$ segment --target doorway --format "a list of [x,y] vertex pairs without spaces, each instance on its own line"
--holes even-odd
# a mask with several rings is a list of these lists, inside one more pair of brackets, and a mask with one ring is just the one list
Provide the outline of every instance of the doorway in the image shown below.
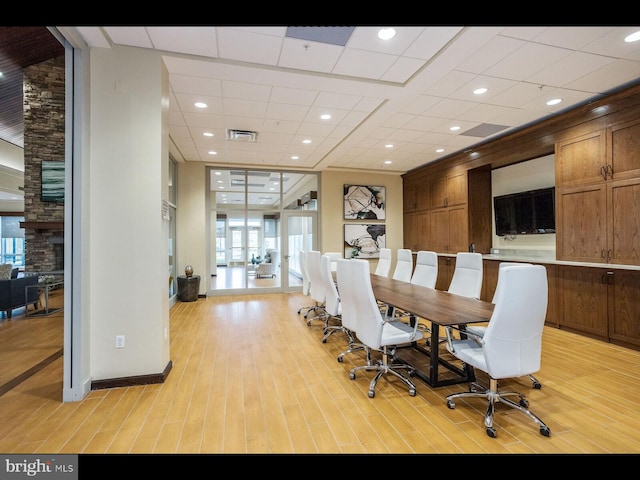
[[305,219],[307,241],[316,244],[318,174],[292,171],[281,171],[242,169],[225,169],[209,167],[207,178],[209,183],[211,208],[210,217],[215,225],[210,234],[209,248],[211,260],[208,295],[220,295],[234,293],[252,293],[293,291],[301,289],[301,275],[296,262],[291,260],[292,245],[299,245],[298,241],[291,243],[290,230],[295,238],[299,235],[301,220],[290,220],[300,216]]

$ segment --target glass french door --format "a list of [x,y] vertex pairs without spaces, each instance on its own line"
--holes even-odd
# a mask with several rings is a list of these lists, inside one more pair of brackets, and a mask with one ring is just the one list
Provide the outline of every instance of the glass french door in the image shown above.
[[301,288],[298,259],[300,245],[316,245],[318,174],[262,170],[220,169],[208,167],[211,209],[210,218],[215,220],[215,227],[210,234],[210,256],[213,260],[211,268],[211,280],[208,294],[215,295],[234,293],[294,291]]
[[284,213],[283,220],[283,238],[285,238],[283,252],[283,263],[289,274],[285,276],[287,282],[284,286],[284,291],[289,292],[301,290],[302,286],[302,276],[300,264],[300,252],[308,250],[316,250],[317,211],[291,211]]

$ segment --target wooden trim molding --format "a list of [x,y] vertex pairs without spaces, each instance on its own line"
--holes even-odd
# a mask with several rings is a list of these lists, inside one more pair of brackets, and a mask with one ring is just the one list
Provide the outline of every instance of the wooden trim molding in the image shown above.
[[20,227],[26,229],[32,229],[40,231],[47,230],[64,230],[64,221],[54,222],[34,222],[26,221],[24,222],[20,222]]
[[151,384],[164,383],[172,367],[172,361],[169,361],[163,372],[159,374],[153,374],[119,378],[98,380],[91,382],[91,390],[105,389],[110,388],[136,386]]

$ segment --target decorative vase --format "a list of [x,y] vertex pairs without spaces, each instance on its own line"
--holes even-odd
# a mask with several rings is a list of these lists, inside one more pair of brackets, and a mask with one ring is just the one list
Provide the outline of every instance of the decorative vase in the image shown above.
[[191,277],[193,274],[194,273],[193,268],[191,265],[187,265],[185,268],[185,274],[187,277]]

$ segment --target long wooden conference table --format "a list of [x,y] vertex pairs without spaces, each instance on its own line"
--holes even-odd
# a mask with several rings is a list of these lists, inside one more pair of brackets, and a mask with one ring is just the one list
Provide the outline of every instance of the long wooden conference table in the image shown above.
[[[429,385],[435,387],[475,381],[473,369],[457,366],[439,354],[440,327],[455,326],[486,322],[491,318],[494,306],[489,302],[465,297],[377,275],[371,273],[371,282],[375,297],[382,302],[424,319],[431,323],[430,343],[422,345],[416,342],[412,346],[398,349],[398,358],[414,367],[416,375]],[[445,372],[440,370],[441,365],[446,368]]]

